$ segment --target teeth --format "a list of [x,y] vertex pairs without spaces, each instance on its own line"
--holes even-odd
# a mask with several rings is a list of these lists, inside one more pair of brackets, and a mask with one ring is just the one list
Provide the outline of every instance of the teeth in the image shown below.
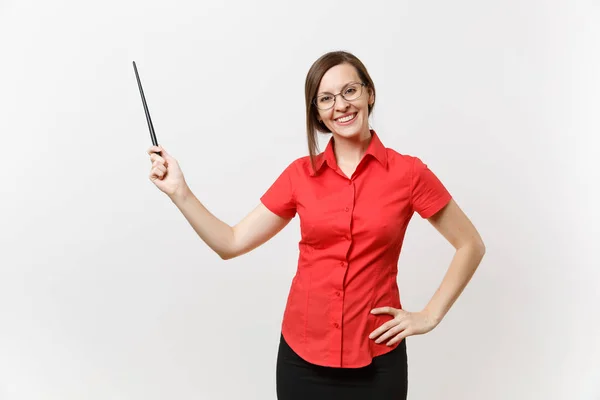
[[343,122],[341,123],[347,122],[351,120],[355,117],[356,114],[354,114],[341,118],[338,119],[338,122]]

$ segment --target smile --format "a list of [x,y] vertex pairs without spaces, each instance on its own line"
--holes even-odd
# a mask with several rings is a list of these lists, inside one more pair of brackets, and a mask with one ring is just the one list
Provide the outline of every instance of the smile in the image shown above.
[[336,122],[343,124],[345,124],[355,119],[357,113],[353,113],[353,114],[342,117],[335,119]]

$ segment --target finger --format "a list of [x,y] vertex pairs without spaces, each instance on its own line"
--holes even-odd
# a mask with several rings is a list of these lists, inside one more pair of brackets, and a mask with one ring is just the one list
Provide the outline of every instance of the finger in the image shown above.
[[386,307],[381,307],[373,309],[371,311],[372,314],[386,314],[395,315],[395,312],[398,310],[394,308],[389,306],[384,306]]
[[162,166],[166,167],[166,161],[162,159],[157,159],[152,162],[152,167],[155,167]]
[[400,342],[410,335],[407,329],[398,334],[385,345],[389,346],[393,346],[395,344]]
[[153,154],[150,156],[150,160],[153,162],[160,162],[161,164],[165,164],[166,162],[166,160],[164,158],[157,154]]
[[168,163],[173,160],[173,158],[163,147],[161,153],[162,158],[166,160],[167,162]]
[[165,166],[161,164],[160,164],[155,167],[156,168],[163,172],[163,174],[166,174],[167,170],[166,166]]
[[150,154],[157,153],[161,151],[162,150],[161,146],[151,146],[151,147],[147,149],[147,153]]
[[398,325],[398,324],[388,330],[381,336],[375,340],[375,343],[381,343],[385,341],[400,332],[405,329],[404,326]]
[[394,320],[390,320],[379,327],[369,335],[369,338],[372,339],[379,337],[380,335],[396,325],[397,323],[398,322]]
[[160,179],[161,178],[164,176],[164,172],[157,168],[153,168],[151,171],[151,176],[155,176]]
[[155,153],[151,153],[150,155],[150,159],[153,161],[157,160],[158,159],[163,159],[160,154]]

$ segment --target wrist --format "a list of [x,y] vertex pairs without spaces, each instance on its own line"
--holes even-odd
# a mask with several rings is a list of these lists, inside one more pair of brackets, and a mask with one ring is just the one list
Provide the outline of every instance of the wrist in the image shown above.
[[175,203],[181,202],[184,201],[190,196],[191,192],[190,188],[185,184],[182,185],[182,186],[178,188],[172,193],[168,194],[168,197]]
[[441,321],[443,319],[443,315],[440,313],[436,312],[433,310],[426,307],[422,312],[427,315],[427,318],[433,323],[437,326]]

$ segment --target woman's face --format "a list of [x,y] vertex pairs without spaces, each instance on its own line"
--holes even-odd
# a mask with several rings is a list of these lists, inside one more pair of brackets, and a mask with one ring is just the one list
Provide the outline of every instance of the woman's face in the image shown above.
[[[358,91],[362,89],[362,94],[356,99],[349,101],[345,100],[340,94],[335,97],[335,104],[330,109],[324,110],[317,109],[318,113],[318,117],[329,129],[333,133],[346,138],[352,138],[363,135],[367,136],[369,133],[368,118],[368,106],[374,102],[374,97],[366,87],[358,87]],[[362,83],[355,68],[351,64],[344,63],[331,68],[326,72],[321,81],[317,93],[317,97],[327,94],[330,99],[335,94],[344,93],[350,98],[355,89],[349,88],[348,85],[354,83]]]

